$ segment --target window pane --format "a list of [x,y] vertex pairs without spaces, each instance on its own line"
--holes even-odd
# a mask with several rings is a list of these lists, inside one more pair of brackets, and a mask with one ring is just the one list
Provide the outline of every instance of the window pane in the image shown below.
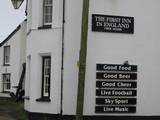
[[44,4],[47,5],[48,5],[52,4],[52,0],[44,0]]
[[10,82],[10,74],[4,74],[3,77],[3,91],[6,92],[10,91],[10,85],[11,87]]
[[51,63],[51,58],[49,57],[43,57],[43,89],[42,87],[43,91],[43,95],[42,93],[43,97],[49,97],[50,82],[50,77]]
[[10,60],[10,46],[4,46],[4,64],[9,64]]
[[51,24],[52,22],[52,0],[44,0],[44,4],[43,9],[44,13],[43,14],[43,18],[44,24]]

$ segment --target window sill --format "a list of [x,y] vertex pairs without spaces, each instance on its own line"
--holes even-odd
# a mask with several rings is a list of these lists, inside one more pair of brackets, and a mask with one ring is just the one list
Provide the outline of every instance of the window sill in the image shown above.
[[10,94],[10,91],[2,91],[4,92],[0,92],[6,94]]
[[51,102],[50,98],[39,98],[35,100],[38,102]]
[[3,66],[10,66],[10,64],[3,64]]
[[52,25],[45,25],[38,27],[38,29],[51,29],[52,27]]
[[30,100],[30,98],[31,97],[27,96],[22,97],[26,100]]
[[12,88],[16,88],[17,90],[18,86],[12,86]]

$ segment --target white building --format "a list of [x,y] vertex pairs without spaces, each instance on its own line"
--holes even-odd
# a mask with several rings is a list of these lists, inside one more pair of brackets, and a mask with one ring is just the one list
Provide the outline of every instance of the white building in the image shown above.
[[[160,81],[159,82],[160,60],[159,53],[160,49],[159,45],[160,33],[159,29],[160,23],[159,7],[160,1],[156,0],[131,0],[90,0],[89,13],[87,57],[86,70],[84,106],[83,113],[86,119],[103,119],[101,120],[112,119],[116,120],[121,119],[127,120],[130,119],[142,120],[146,119],[155,120],[159,120],[160,108],[159,102],[160,100],[160,95],[158,94]],[[73,119],[76,114],[78,75],[78,66],[81,34],[82,4],[83,0],[28,0],[27,37],[27,47],[26,58],[27,68],[25,90],[26,95],[25,106],[25,110],[29,112],[31,119],[43,119],[43,116],[48,116],[48,119],[58,118],[58,115],[67,116],[69,120]]]
[[0,81],[0,97],[10,97],[9,93],[10,94],[12,91],[15,95],[16,93],[16,86],[18,86],[20,79],[22,71],[22,64],[25,63],[26,59],[25,60],[26,52],[26,20],[25,20],[3,41],[0,44]]

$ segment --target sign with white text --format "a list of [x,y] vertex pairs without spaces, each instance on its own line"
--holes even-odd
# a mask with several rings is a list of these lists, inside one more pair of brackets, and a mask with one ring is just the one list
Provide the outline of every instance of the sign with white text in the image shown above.
[[96,98],[95,113],[117,113],[121,114],[128,113],[134,113],[136,112],[137,96],[137,65],[121,64],[96,64]]
[[136,98],[96,98],[96,104],[99,105],[136,105],[137,101],[136,102]]
[[93,14],[92,17],[92,31],[101,32],[106,32],[121,33],[126,33],[133,34],[134,32],[134,19],[133,17],[117,16],[107,15]]
[[136,111],[136,107],[132,106],[96,106],[95,108],[95,112],[98,113],[135,113]]
[[97,71],[118,71],[131,72],[137,72],[137,65],[127,65],[113,64],[97,64],[96,67]]
[[137,88],[137,83],[135,82],[131,82],[117,81],[96,81],[96,87],[99,88]]
[[137,96],[137,91],[135,90],[126,90],[112,89],[114,90],[110,89],[97,89],[96,92],[96,96],[115,96],[128,97],[133,97]]
[[96,78],[99,79],[113,79],[117,80],[115,79],[122,80],[136,80],[137,78],[137,74],[135,73],[118,73],[104,72],[97,72],[96,74]]

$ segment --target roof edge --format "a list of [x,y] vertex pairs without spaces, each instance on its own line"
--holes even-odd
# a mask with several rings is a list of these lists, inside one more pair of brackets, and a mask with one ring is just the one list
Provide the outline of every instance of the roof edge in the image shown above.
[[10,34],[7,36],[9,37],[7,37],[0,43],[0,47],[2,47],[11,37],[12,39],[13,34],[14,36],[15,34],[21,27],[21,25],[18,25],[16,29]]

